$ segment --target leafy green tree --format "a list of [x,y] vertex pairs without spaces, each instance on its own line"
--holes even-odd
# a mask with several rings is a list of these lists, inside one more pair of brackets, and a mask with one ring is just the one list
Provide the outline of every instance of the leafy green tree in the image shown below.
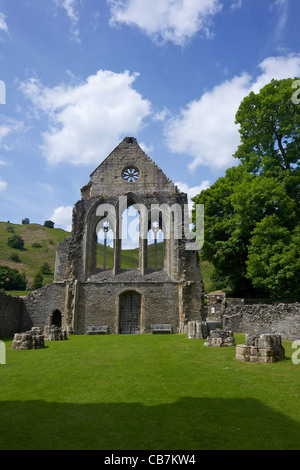
[[54,222],[52,221],[48,220],[44,222],[44,227],[53,228],[54,228]]
[[24,218],[23,220],[22,218],[22,223],[23,225],[30,224],[30,222],[29,218]]
[[0,288],[6,290],[10,291],[11,290],[25,290],[27,282],[26,283],[26,278],[25,274],[20,274],[20,272],[16,269],[9,268],[8,266],[0,266]]
[[32,284],[32,288],[33,290],[41,288],[43,285],[43,281],[44,279],[42,274],[40,271],[35,274],[34,279]]
[[16,249],[23,249],[24,245],[24,241],[22,237],[19,235],[16,234],[8,238],[7,245],[9,246]]
[[278,176],[282,170],[291,170],[297,163],[299,166],[300,132],[300,106],[294,104],[292,100],[293,91],[292,84],[295,79],[273,80],[269,84],[262,88],[258,94],[251,92],[242,102],[236,114],[236,124],[240,124],[240,129],[241,143],[236,152],[235,157],[240,159],[249,173],[262,173],[272,176]]
[[272,295],[279,298],[286,296],[297,299],[300,294],[300,224],[292,232],[281,225],[281,221],[276,215],[266,216],[261,222],[257,224],[253,232],[249,248],[249,254],[247,262],[247,276],[253,280],[254,287],[261,288],[270,291]]
[[203,250],[203,257],[214,265],[214,277],[217,288],[231,288],[234,293],[240,295],[253,295],[260,289],[273,296],[295,298],[299,283],[299,227],[300,211],[299,196],[300,178],[299,165],[300,143],[300,106],[296,107],[292,100],[292,80],[273,81],[257,94],[252,93],[243,100],[237,113],[236,122],[240,125],[241,143],[234,157],[241,159],[241,164],[226,171],[225,177],[220,178],[208,189],[200,193],[193,201],[197,204],[204,204],[205,220],[205,238]]
[[46,262],[44,262],[41,267],[40,270],[41,273],[45,275],[49,275],[52,274],[51,268],[50,267],[48,263]]

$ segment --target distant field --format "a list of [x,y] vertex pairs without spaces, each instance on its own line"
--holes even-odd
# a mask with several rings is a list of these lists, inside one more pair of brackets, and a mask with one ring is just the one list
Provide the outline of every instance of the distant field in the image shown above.
[[[109,335],[105,336],[70,336],[67,341],[46,342],[46,348],[41,350],[22,351],[10,350],[11,339],[6,341],[6,365],[0,365],[0,450],[41,449],[164,450],[234,450],[260,449],[271,450],[299,450],[300,446],[300,380],[299,365],[293,365],[291,343],[283,342],[288,360],[273,364],[255,364],[238,362],[235,358],[235,347],[215,348],[203,346],[205,340],[189,340],[186,335]],[[235,335],[237,344],[244,344],[244,335]]]

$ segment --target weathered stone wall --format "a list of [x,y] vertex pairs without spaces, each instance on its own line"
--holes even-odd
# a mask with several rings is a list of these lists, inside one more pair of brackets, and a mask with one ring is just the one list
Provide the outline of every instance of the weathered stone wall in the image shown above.
[[54,283],[56,284],[48,285],[29,294],[23,301],[22,317],[18,331],[23,331],[31,329],[33,327],[43,327],[49,324],[50,315],[56,310],[60,310],[63,316],[65,301],[65,284]]
[[0,290],[0,338],[6,337],[13,336],[15,332],[19,330],[21,318],[22,306],[22,299],[19,297],[11,296]]
[[248,304],[242,301],[234,300],[226,309],[222,320],[224,329],[229,330],[256,335],[267,333],[272,334],[280,334],[282,338],[290,341],[300,339],[300,303],[285,303],[255,304]]
[[146,333],[151,333],[151,323],[171,323],[175,334],[179,332],[178,286],[173,283],[157,283],[150,286],[146,283],[135,282],[125,283],[116,283],[112,282],[100,283],[95,283],[89,282],[80,285],[79,299],[77,310],[77,319],[75,327],[76,334],[85,334],[87,326],[94,325],[108,325],[109,329],[109,333],[119,333],[120,295],[126,292],[134,291],[142,295],[141,316],[141,332]]

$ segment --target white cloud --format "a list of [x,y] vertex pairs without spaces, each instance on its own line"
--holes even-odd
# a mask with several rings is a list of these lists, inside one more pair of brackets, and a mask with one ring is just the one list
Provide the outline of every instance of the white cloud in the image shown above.
[[200,185],[196,186],[190,187],[186,183],[182,182],[176,182],[174,183],[178,188],[181,191],[187,194],[188,198],[188,202],[189,208],[191,211],[193,205],[193,201],[191,199],[197,195],[202,191],[209,188],[211,182],[207,180],[203,180]]
[[240,142],[238,128],[235,124],[235,115],[242,100],[246,96],[252,91],[256,93],[273,78],[278,79],[300,76],[300,54],[292,54],[285,57],[270,57],[264,60],[259,66],[261,72],[256,79],[245,72],[222,83],[202,95],[200,99],[190,102],[179,114],[168,120],[165,130],[167,144],[172,152],[185,154],[192,158],[188,168],[193,171],[200,165],[204,165],[214,170],[225,169],[238,163],[232,156]]
[[55,227],[57,228],[61,228],[66,231],[71,232],[72,228],[72,215],[73,207],[71,206],[63,206],[56,208],[52,214],[48,219],[55,223]]
[[241,8],[242,6],[242,0],[234,0],[230,7],[232,11],[233,10],[234,11]]
[[7,182],[5,181],[0,177],[0,192],[4,191],[7,187]]
[[81,41],[79,34],[79,30],[77,27],[77,25],[79,21],[78,6],[81,1],[82,0],[53,0],[57,6],[64,9],[67,15],[71,22],[71,32],[70,30],[71,39],[78,43],[82,42]]
[[6,21],[6,17],[4,13],[0,12],[0,31],[2,31],[6,33],[8,33],[8,27]]
[[[8,151],[12,150],[15,145],[15,134],[21,131],[24,131],[24,124],[14,119],[5,117],[1,115],[0,120],[4,124],[0,124],[0,147]],[[1,164],[3,164],[3,160],[1,160]],[[11,137],[11,139],[8,138]]]
[[42,151],[49,163],[54,164],[61,162],[67,162],[75,165],[95,163],[99,164],[125,135],[131,134],[136,135],[144,124],[144,120],[151,112],[151,104],[133,89],[133,84],[139,74],[131,74],[127,71],[121,73],[99,70],[96,74],[88,77],[86,81],[72,86],[63,85],[50,88],[43,86],[39,80],[33,78],[21,84],[22,91],[32,102],[37,110],[46,114],[49,118],[49,128],[43,135],[43,142]]
[[177,45],[182,46],[196,34],[200,32],[209,38],[210,34],[211,18],[221,10],[221,5],[219,0],[161,0],[157,1],[141,0],[107,0],[111,7],[112,16],[111,21],[112,24],[123,23],[133,26],[137,26],[141,29],[156,42],[165,42],[170,41]]
[[77,14],[76,8],[78,1],[79,0],[54,0],[57,6],[63,8],[69,18],[73,23],[77,23],[79,19],[78,12]]

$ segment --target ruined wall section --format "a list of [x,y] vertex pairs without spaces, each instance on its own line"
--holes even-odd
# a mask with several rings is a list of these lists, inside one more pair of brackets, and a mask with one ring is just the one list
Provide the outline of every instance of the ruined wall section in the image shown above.
[[273,334],[280,334],[285,340],[300,340],[300,303],[278,303],[276,302],[268,304],[248,304],[241,301],[240,302],[236,301],[226,308],[222,319],[224,328],[231,331],[258,335],[266,333]]
[[151,333],[151,324],[160,323],[168,323],[172,324],[174,334],[179,332],[178,288],[177,284],[170,282],[169,283],[161,282],[151,283],[151,287],[148,282],[109,282],[97,283],[90,282],[86,283],[82,283],[79,288],[78,315],[75,322],[75,331],[79,334],[86,334],[87,327],[93,325],[108,325],[109,333],[114,334],[119,333],[119,323],[120,307],[119,303],[120,295],[127,291],[135,291],[142,295],[141,332],[146,333]]
[[19,331],[21,319],[22,307],[22,299],[19,297],[9,295],[4,292],[0,290],[0,338],[8,337],[14,335],[14,333]]
[[30,330],[33,327],[43,327],[49,325],[50,315],[56,310],[60,310],[63,317],[65,313],[65,284],[61,283],[54,284],[48,285],[30,293],[27,297],[23,298],[22,307],[22,316],[18,331],[17,332]]

